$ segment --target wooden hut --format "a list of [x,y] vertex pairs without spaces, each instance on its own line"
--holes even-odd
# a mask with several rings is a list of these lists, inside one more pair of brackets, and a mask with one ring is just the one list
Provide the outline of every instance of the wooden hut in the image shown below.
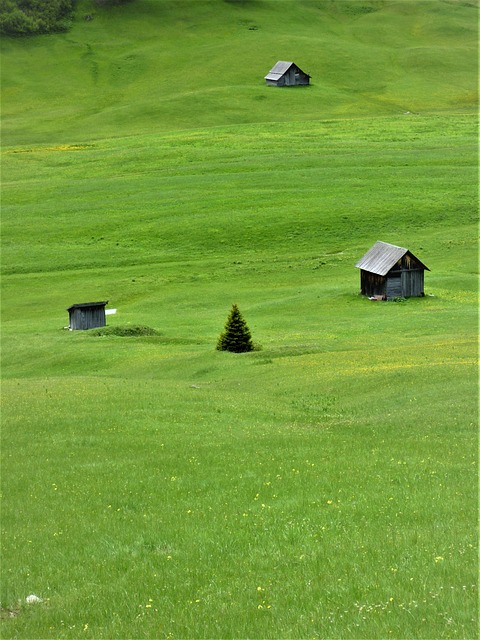
[[106,326],[106,320],[105,307],[108,301],[102,302],[94,302],[75,304],[71,306],[66,310],[69,312],[69,330],[84,330]]
[[424,296],[424,271],[430,269],[407,249],[383,242],[377,241],[369,251],[354,265],[361,270],[361,294],[371,297],[380,297],[384,299],[403,297]]
[[311,76],[302,71],[297,65],[292,62],[286,61],[278,61],[265,77],[267,85],[280,87],[287,86],[309,85],[310,78]]

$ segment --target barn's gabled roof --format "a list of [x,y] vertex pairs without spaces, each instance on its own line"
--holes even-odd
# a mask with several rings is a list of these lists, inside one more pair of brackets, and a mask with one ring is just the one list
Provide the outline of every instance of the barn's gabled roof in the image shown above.
[[265,79],[272,80],[277,80],[281,78],[288,70],[292,66],[293,62],[285,61],[278,61],[270,71],[265,77]]
[[310,77],[309,75],[299,69],[299,67],[290,61],[278,61],[270,71],[265,77],[266,80],[271,80],[275,81],[280,79],[290,68],[292,65],[298,68],[301,72],[305,74],[305,76]]
[[369,251],[356,263],[355,267],[384,277],[392,268],[404,255],[408,254],[414,258],[425,270],[430,270],[407,249],[381,241],[377,241]]

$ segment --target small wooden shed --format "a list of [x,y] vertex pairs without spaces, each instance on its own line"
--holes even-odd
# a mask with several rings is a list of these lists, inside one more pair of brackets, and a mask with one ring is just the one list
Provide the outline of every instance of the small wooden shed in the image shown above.
[[309,85],[310,79],[311,76],[301,70],[295,63],[288,61],[278,61],[265,77],[267,85],[280,87],[287,86],[292,86]]
[[407,249],[378,240],[369,251],[354,265],[361,270],[361,294],[371,297],[380,297],[384,299],[399,297],[424,296],[424,271],[430,269]]
[[108,301],[104,301],[102,302],[94,302],[75,304],[71,306],[66,310],[69,312],[69,330],[84,330],[106,326],[106,320],[105,307]]

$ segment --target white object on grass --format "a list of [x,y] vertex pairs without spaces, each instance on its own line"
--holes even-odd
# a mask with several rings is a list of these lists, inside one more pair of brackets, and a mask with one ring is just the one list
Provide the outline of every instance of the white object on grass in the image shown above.
[[42,602],[42,599],[34,594],[32,594],[26,597],[26,603],[31,604],[38,603]]

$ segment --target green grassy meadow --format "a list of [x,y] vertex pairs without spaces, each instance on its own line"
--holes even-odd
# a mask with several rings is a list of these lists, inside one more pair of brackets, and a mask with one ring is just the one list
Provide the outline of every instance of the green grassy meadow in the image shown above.
[[[362,2],[138,0],[108,12],[81,1],[69,33],[2,41],[2,500],[1,637],[28,639],[246,638],[404,640],[478,637],[478,537],[477,340],[478,336],[477,2],[366,0]],[[359,273],[353,264],[378,240],[407,247],[427,265],[424,298],[382,303],[359,297]],[[156,335],[125,336],[66,330],[68,305],[102,299],[118,312],[107,319],[110,328],[151,327]],[[232,303],[238,304],[260,350],[242,355],[214,350]],[[293,60],[312,76],[312,87],[282,90],[264,86],[263,77],[278,59]],[[31,593],[43,602],[26,604]]]

